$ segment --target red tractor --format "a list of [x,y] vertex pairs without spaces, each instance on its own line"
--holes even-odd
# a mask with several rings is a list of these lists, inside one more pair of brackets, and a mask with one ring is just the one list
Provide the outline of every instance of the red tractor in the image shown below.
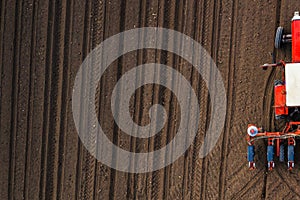
[[253,124],[249,124],[247,129],[248,155],[249,169],[255,169],[254,154],[255,154],[254,147],[254,142],[259,139],[267,139],[268,142],[267,151],[268,170],[272,170],[274,167],[274,155],[276,149],[276,154],[279,158],[279,161],[284,162],[285,152],[284,148],[287,142],[287,161],[288,169],[291,170],[294,166],[294,148],[296,144],[295,138],[300,136],[300,97],[299,93],[300,89],[300,19],[299,12],[295,12],[291,24],[291,34],[284,34],[282,26],[277,28],[275,40],[275,48],[280,49],[284,43],[292,43],[292,63],[285,63],[283,60],[273,64],[265,64],[260,67],[265,70],[269,67],[280,67],[282,74],[281,80],[276,80],[274,86],[274,98],[275,120],[284,120],[285,126],[281,132],[267,132]]

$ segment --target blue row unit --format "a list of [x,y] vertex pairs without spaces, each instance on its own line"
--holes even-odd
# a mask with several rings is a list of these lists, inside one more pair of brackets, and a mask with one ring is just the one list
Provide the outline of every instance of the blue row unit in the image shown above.
[[279,161],[282,162],[284,162],[284,145],[282,144],[281,143],[280,148]]
[[267,147],[267,160],[268,162],[272,162],[274,159],[274,146],[271,146],[271,145]]
[[289,163],[290,161],[294,162],[294,146],[292,145],[288,145],[288,159]]
[[248,155],[247,153],[248,157],[248,162],[254,162],[254,154],[255,156],[254,150],[254,146],[248,146]]

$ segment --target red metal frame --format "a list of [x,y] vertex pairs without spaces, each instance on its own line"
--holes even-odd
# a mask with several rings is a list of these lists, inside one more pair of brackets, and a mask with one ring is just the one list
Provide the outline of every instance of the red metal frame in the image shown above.
[[291,24],[292,36],[292,61],[293,63],[300,62],[300,22],[299,17],[294,17]]
[[[258,133],[256,136],[252,137],[248,135],[247,134],[247,138],[246,138],[249,144],[249,145],[253,145],[253,143],[252,139],[260,137],[267,137],[267,138],[272,140],[272,144],[271,142],[270,144],[268,140],[268,145],[274,145],[273,140],[277,140],[280,139],[281,136],[289,136],[291,137],[300,136],[300,122],[287,122],[285,127],[283,131],[281,132],[268,132],[266,131]],[[298,129],[297,130],[293,132],[289,132],[291,128],[292,125],[298,125]],[[250,126],[254,126],[256,125],[250,124],[249,123],[248,127]],[[276,154],[279,155],[279,154],[280,153]],[[261,130],[260,128],[259,131]]]
[[275,114],[278,115],[287,115],[288,113],[288,107],[286,107],[286,88],[285,84],[281,84],[283,85],[278,85],[274,87],[274,104]]

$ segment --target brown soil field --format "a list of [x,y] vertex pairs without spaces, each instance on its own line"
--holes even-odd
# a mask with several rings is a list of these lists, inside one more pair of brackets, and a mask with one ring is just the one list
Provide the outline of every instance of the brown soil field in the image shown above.
[[[280,25],[290,32],[290,21],[295,10],[300,10],[300,2],[296,0],[196,0],[177,1],[165,0],[64,0],[60,1],[48,0],[43,1],[31,0],[2,0],[0,8],[0,145],[0,199],[182,199],[300,199],[300,154],[295,153],[295,169],[288,172],[286,164],[277,162],[274,170],[269,172],[266,167],[266,147],[264,141],[256,142],[256,170],[248,171],[247,154],[246,131],[248,123],[255,123],[274,130],[272,104],[272,89],[274,80],[280,75],[275,69],[263,71],[258,68],[260,64],[271,63],[274,50],[275,29]],[[158,85],[146,85],[138,89],[131,100],[130,108],[133,120],[142,125],[149,123],[149,109],[152,104],[159,103],[164,106],[168,114],[168,123],[159,134],[148,139],[142,139],[128,136],[119,129],[111,115],[110,98],[115,85],[120,77],[135,66],[146,63],[161,63],[173,67],[187,78],[197,94],[201,111],[198,133],[193,143],[184,154],[172,164],[154,172],[135,174],[114,170],[98,161],[85,149],[78,136],[72,116],[72,89],[77,71],[89,52],[106,39],[118,33],[138,27],[164,27],[184,33],[203,45],[214,60],[223,78],[227,94],[227,106],[225,126],[215,148],[204,158],[197,157],[204,137],[210,114],[209,94],[205,83],[189,62],[169,52],[150,49],[130,52],[111,64],[101,79],[96,97],[96,106],[100,123],[108,138],[119,146],[133,152],[146,152],[159,149],[167,144],[174,136],[178,127],[177,121],[180,117],[178,103],[171,91]],[[276,60],[291,61],[291,48],[289,46],[275,53]],[[295,152],[300,152],[298,146]]]

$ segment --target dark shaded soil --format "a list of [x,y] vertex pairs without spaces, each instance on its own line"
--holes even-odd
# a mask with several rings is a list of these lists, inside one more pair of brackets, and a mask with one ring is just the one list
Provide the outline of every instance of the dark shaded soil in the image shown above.
[[[249,172],[247,167],[245,134],[248,123],[261,124],[269,129],[273,128],[271,105],[273,80],[280,74],[276,70],[262,71],[258,69],[258,65],[272,61],[274,35],[277,25],[284,26],[288,32],[294,10],[300,9],[300,2],[293,0],[244,1],[238,0],[202,0],[176,1],[164,0],[90,1],[64,0],[59,2],[54,0],[38,1],[33,0],[9,1],[2,0],[0,8],[0,75],[0,199],[175,199],[239,199],[276,198],[295,199],[300,197],[299,181],[300,157],[296,155],[295,169],[291,172],[287,172],[285,164],[277,164],[275,170],[269,173],[266,168],[266,151],[263,141],[257,143],[257,170]],[[145,26],[170,28],[186,34],[202,44],[214,59],[223,77],[227,93],[227,110],[225,126],[217,145],[209,155],[203,159],[198,158],[199,149],[203,140],[209,115],[209,96],[205,83],[186,61],[168,52],[150,50],[138,51],[127,54],[111,65],[102,78],[96,99],[99,118],[108,137],[115,143],[125,149],[137,152],[146,152],[163,147],[176,133],[177,122],[180,117],[177,101],[168,89],[155,85],[148,85],[137,90],[131,102],[130,107],[134,121],[142,125],[149,123],[148,109],[152,103],[162,103],[169,113],[168,124],[159,135],[148,140],[132,138],[121,132],[114,122],[110,112],[110,95],[119,77],[133,67],[144,63],[159,62],[175,68],[188,79],[198,95],[201,113],[199,130],[194,142],[183,156],[172,164],[158,171],[142,174],[131,174],[113,170],[94,159],[80,142],[74,125],[71,106],[72,89],[77,70],[88,53],[107,38],[122,31]],[[290,60],[290,47],[275,54],[277,59]]]

